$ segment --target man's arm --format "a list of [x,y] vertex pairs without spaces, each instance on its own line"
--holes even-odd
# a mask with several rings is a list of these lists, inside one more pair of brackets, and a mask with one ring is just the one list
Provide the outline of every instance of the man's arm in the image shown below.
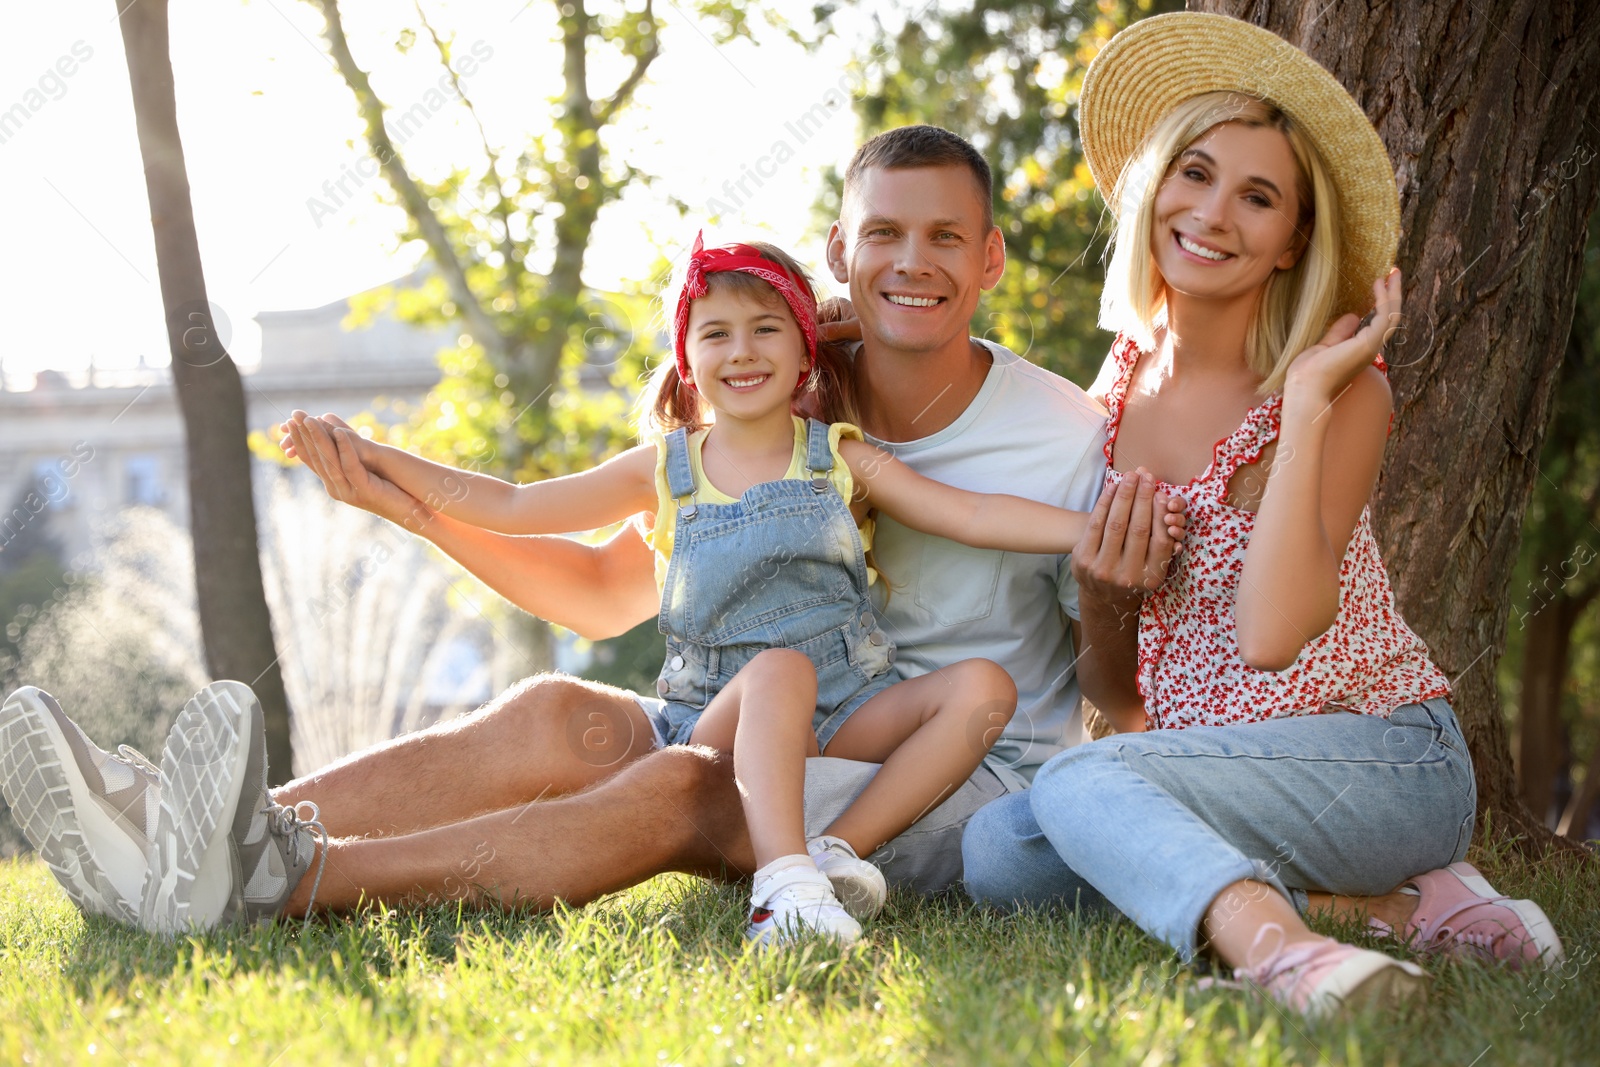
[[559,536],[516,536],[497,534],[437,514],[418,532],[488,586],[520,609],[595,641],[615,636],[658,614],[660,602],[655,583],[653,555],[633,523],[627,523],[606,542],[594,546]]
[[[288,451],[316,473],[331,497],[375,514],[429,540],[484,583],[518,607],[593,640],[614,636],[653,616],[659,608],[652,552],[631,522],[604,544],[592,546],[560,537],[511,536],[483,530],[429,510],[422,502],[364,467],[353,449],[310,421],[296,428]],[[342,428],[342,421],[331,415],[322,417]]]

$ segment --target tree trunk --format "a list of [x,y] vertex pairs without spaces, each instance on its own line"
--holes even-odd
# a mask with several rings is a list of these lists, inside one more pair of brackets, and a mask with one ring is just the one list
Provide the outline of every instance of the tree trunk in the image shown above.
[[244,680],[256,691],[265,713],[270,780],[277,785],[293,776],[288,710],[261,577],[242,385],[239,373],[218,336],[207,299],[176,112],[174,82],[169,51],[167,0],[143,0],[133,5],[118,4],[152,220],[160,286],[171,350],[171,368],[186,434],[186,456],[199,615],[208,672],[215,678]]
[[1589,816],[1600,795],[1600,745],[1596,745],[1589,761],[1581,786],[1577,789],[1562,813],[1557,826],[1557,833],[1574,841],[1585,841]]
[[1363,107],[1389,150],[1400,186],[1403,236],[1397,259],[1406,277],[1404,338],[1389,349],[1397,418],[1373,504],[1377,530],[1401,610],[1449,678],[1478,778],[1480,811],[1536,854],[1557,841],[1519,799],[1494,673],[1507,634],[1507,590],[1571,319],[1589,215],[1600,191],[1592,118],[1600,88],[1600,5],[1576,0],[1410,0],[1405,4],[1301,3],[1290,0],[1190,0],[1190,8],[1232,15],[1265,27],[1301,48],[1332,72]]
[[1584,605],[1560,596],[1555,601],[1528,615],[1519,693],[1520,720],[1518,754],[1520,797],[1534,815],[1548,822],[1556,771],[1560,758],[1560,702],[1566,686],[1571,634]]

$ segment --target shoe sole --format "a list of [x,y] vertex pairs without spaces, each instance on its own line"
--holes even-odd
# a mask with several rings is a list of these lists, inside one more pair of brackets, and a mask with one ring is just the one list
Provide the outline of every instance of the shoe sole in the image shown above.
[[1346,1011],[1365,1011],[1419,1001],[1427,999],[1427,974],[1417,965],[1401,960],[1389,960],[1389,966],[1382,966],[1352,988],[1339,999],[1339,1006]]
[[830,939],[842,945],[852,944],[860,940],[863,934],[858,924],[854,930],[836,930],[810,925],[797,915],[790,915],[786,921],[780,921],[775,913],[773,917],[761,924],[751,923],[744,932],[745,940],[755,942],[764,948],[781,946],[795,943],[805,939],[820,938]]
[[101,850],[115,870],[137,871],[141,883],[148,865],[146,845],[135,841],[101,809],[75,766],[69,771],[63,762],[74,757],[52,710],[60,712],[59,704],[42,691],[28,687],[10,695],[0,712],[0,781],[7,804],[27,839],[80,910],[137,925],[139,892],[129,883],[125,894],[94,854]]
[[775,925],[758,928],[752,924],[745,930],[744,937],[746,941],[755,943],[761,950],[784,947],[813,939],[830,940],[842,946],[852,945],[861,939],[861,934],[851,935],[799,925],[792,929]]
[[[1425,1000],[1427,993],[1427,974],[1415,964],[1371,953],[1377,960],[1361,957],[1351,960],[1338,970],[1329,980],[1354,978],[1354,983],[1344,993],[1327,995],[1313,1011],[1319,1017],[1342,1012],[1357,1012],[1386,1009],[1400,1005]],[[1368,971],[1365,977],[1358,977],[1362,971]]]
[[253,693],[239,682],[221,682],[205,687],[185,706],[169,734],[161,763],[162,793],[154,853],[146,882],[141,916],[143,925],[154,933],[173,934],[188,930],[209,930],[221,922],[233,895],[228,862],[229,838],[243,785],[253,717],[262,714]]
[[[1548,967],[1560,964],[1564,959],[1564,950],[1551,922],[1538,904],[1531,900],[1505,898],[1498,902],[1514,912],[1540,951],[1537,961],[1505,961],[1519,967],[1528,962],[1535,962]],[[1471,892],[1483,897],[1503,897],[1472,864],[1461,862],[1445,868]]]

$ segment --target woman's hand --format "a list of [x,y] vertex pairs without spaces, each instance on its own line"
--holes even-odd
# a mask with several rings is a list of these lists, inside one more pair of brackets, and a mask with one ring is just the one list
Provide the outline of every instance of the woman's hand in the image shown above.
[[1375,304],[1370,320],[1358,320],[1354,314],[1346,314],[1334,322],[1320,341],[1300,354],[1290,366],[1284,386],[1285,404],[1314,406],[1319,413],[1334,401],[1357,375],[1381,353],[1383,345],[1400,323],[1402,278],[1398,268],[1392,268],[1388,275],[1373,284]]
[[298,410],[280,428],[284,434],[280,444],[287,456],[298,459],[317,475],[330,497],[409,528],[425,521],[429,514],[421,502],[374,472],[362,461],[359,446],[365,441],[337,415],[328,414],[319,419]]

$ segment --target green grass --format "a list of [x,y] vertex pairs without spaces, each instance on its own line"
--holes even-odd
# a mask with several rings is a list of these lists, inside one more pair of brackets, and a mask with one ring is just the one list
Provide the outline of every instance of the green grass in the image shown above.
[[664,877],[588,908],[535,916],[463,913],[448,907],[416,912],[375,911],[306,928],[290,925],[166,941],[79,915],[36,860],[0,861],[0,1063],[550,1063],[639,1064],[806,1063],[1451,1064],[1600,1063],[1600,863],[1523,867],[1499,854],[1474,857],[1502,890],[1539,899],[1566,940],[1566,968],[1524,977],[1466,963],[1428,962],[1434,980],[1428,1006],[1311,1026],[1241,992],[1196,990],[1197,974],[1124,920],[1051,911],[1002,916],[953,896],[926,901],[897,894],[862,944],[843,951],[823,945],[765,954],[746,951],[741,939],[744,899],[739,889]]

